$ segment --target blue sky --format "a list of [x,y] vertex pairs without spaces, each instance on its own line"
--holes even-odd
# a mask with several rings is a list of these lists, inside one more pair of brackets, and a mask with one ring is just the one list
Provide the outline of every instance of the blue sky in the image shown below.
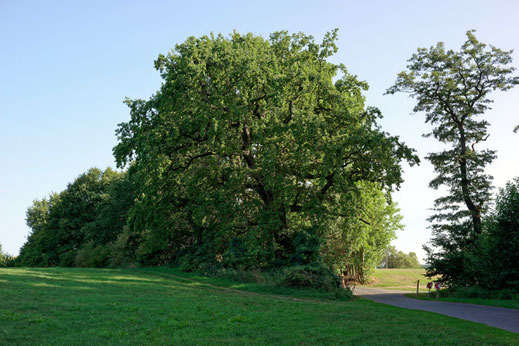
[[[428,130],[422,113],[412,115],[413,101],[404,95],[384,96],[384,92],[393,82],[417,47],[428,47],[443,40],[448,48],[458,49],[464,40],[467,29],[475,29],[479,40],[507,50],[519,47],[519,1],[264,1],[259,2],[237,1],[13,1],[0,0],[0,241],[5,251],[16,255],[30,231],[25,225],[25,212],[34,199],[41,199],[53,191],[59,192],[76,177],[91,167],[115,167],[111,151],[116,142],[115,131],[117,124],[128,119],[128,108],[121,102],[126,98],[147,98],[159,88],[161,80],[152,63],[160,53],[165,53],[190,36],[199,36],[211,33],[251,32],[264,37],[277,30],[286,30],[314,35],[318,41],[330,29],[339,28],[338,52],[332,61],[344,63],[352,73],[369,83],[370,89],[366,94],[368,104],[379,107],[384,115],[383,128],[417,149],[420,157],[440,147],[433,139],[425,139],[420,136]],[[405,183],[395,197],[401,207],[406,228],[393,243],[404,252],[415,251],[422,257],[421,246],[431,237],[425,219],[437,193],[426,187],[434,175],[429,164],[424,161],[420,167],[406,168]],[[518,122],[519,87],[506,93],[494,93],[494,109],[485,115],[492,125],[487,146],[498,150],[498,158],[489,169],[498,187],[519,174],[519,135],[511,131]],[[514,53],[514,66],[519,67],[519,53]]]

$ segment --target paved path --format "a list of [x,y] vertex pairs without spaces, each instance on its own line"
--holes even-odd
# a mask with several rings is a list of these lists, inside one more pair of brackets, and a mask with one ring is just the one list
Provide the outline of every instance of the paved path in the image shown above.
[[434,301],[427,301],[405,297],[403,294],[412,292],[388,290],[376,288],[356,287],[354,294],[374,301],[404,308],[429,311],[484,324],[517,333],[519,333],[519,310],[470,304]]

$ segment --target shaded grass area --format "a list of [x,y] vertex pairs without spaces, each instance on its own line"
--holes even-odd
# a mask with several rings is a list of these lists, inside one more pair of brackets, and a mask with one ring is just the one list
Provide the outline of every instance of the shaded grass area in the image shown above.
[[267,288],[258,285],[234,283],[224,280],[201,277],[195,274],[182,274],[171,268],[147,268],[123,270],[50,268],[46,269],[20,268],[0,269],[0,339],[2,344],[207,344],[436,344],[519,344],[519,335],[483,325],[426,312],[402,309],[361,299],[351,301],[333,300],[325,295],[320,297],[317,292],[305,292],[294,290],[266,292]]
[[293,298],[310,299],[335,300],[340,300],[347,301],[353,298],[352,294],[341,287],[329,292],[310,288],[304,289],[285,287],[275,284],[280,281],[278,277],[274,279],[267,277],[262,277],[257,280],[248,280],[251,278],[239,278],[242,280],[232,280],[231,278],[224,276],[205,275],[198,273],[189,273],[183,272],[175,268],[156,267],[147,269],[159,275],[169,275],[173,274],[178,277],[187,278],[202,283],[216,285],[242,291],[288,296]]
[[[514,309],[519,309],[519,301],[515,300],[494,299],[474,298],[464,298],[448,296],[446,291],[440,289],[439,300],[444,301],[460,303],[465,303],[482,305],[500,307]],[[431,290],[430,298],[427,298],[427,293],[419,293],[418,298],[415,293],[404,294],[409,297],[424,300],[435,300],[435,294],[434,290]]]

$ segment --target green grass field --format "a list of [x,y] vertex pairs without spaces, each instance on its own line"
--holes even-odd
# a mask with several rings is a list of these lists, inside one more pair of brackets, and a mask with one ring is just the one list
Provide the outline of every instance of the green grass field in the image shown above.
[[422,269],[376,269],[373,274],[370,283],[363,286],[370,287],[378,287],[382,288],[412,291],[416,291],[417,280],[420,280],[420,290],[426,290],[426,283],[431,280],[424,276],[426,270]]
[[350,301],[333,300],[327,295],[320,296],[315,292],[288,290],[283,294],[283,289],[241,284],[181,273],[171,268],[151,268],[120,270],[96,269],[71,269],[55,268],[45,269],[8,268],[0,270],[0,345],[27,344],[133,344],[417,344],[519,344],[519,335],[483,325],[426,312],[401,309],[360,299]]
[[[376,287],[414,292],[405,295],[408,297],[427,300],[427,293],[426,282],[433,281],[424,277],[425,271],[424,269],[376,269],[371,279],[370,283],[363,286],[370,287]],[[464,298],[440,296],[440,300],[454,302],[475,304],[519,309],[519,301],[513,300],[490,299],[474,298]],[[420,293],[418,297],[416,297],[416,281],[420,279]],[[431,291],[430,299],[435,299],[435,292],[433,288]]]

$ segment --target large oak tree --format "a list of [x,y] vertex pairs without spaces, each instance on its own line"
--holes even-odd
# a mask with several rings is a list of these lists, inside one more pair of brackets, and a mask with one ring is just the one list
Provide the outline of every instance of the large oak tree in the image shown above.
[[195,248],[198,256],[210,261],[224,261],[230,245],[245,249],[243,261],[258,266],[269,266],[289,260],[294,253],[294,240],[301,231],[310,229],[321,236],[330,219],[352,216],[364,221],[361,210],[347,210],[360,181],[368,181],[388,194],[402,182],[400,162],[406,160],[413,164],[418,160],[399,139],[382,131],[376,121],[382,116],[377,109],[366,107],[362,93],[368,85],[349,73],[343,65],[330,63],[329,58],[337,51],[335,31],[326,35],[321,44],[316,44],[311,36],[276,32],[267,39],[249,34],[245,35],[190,37],[166,56],[160,55],[155,64],[164,79],[160,90],[148,100],[127,100],[132,118],[117,129],[119,142],[113,151],[120,168],[129,165],[130,176],[140,185],[139,196],[130,215],[130,228],[142,241],[138,254],[144,262],[162,263]]

